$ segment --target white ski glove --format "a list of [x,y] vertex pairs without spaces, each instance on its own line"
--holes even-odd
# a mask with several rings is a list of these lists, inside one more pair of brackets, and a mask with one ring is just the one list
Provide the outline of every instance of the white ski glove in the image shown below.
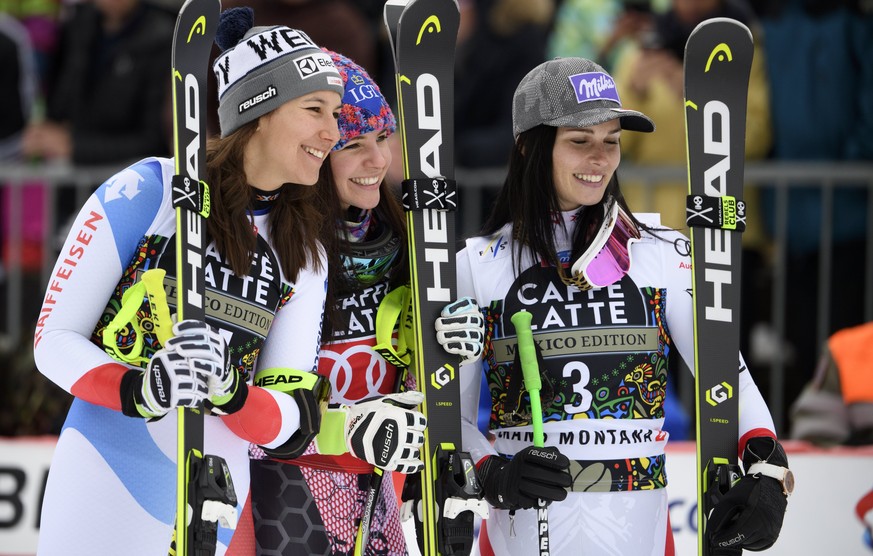
[[174,332],[181,335],[168,340],[166,346],[155,353],[150,360],[145,371],[138,377],[141,382],[140,388],[134,388],[134,399],[136,410],[141,416],[149,418],[160,417],[176,407],[197,407],[209,394],[209,379],[215,372],[215,364],[213,360],[191,358],[180,352],[179,343],[186,343],[186,351],[193,348],[197,341],[175,328],[189,321],[185,321],[174,327]]
[[358,458],[384,470],[408,474],[420,471],[424,467],[420,457],[420,449],[423,443],[426,417],[413,409],[424,400],[423,394],[416,391],[406,391],[368,400],[349,406],[343,405],[338,408],[331,408],[324,417],[321,429],[315,441],[318,453],[336,455],[348,451]]
[[207,399],[211,412],[222,415],[230,414],[241,408],[247,396],[247,384],[241,380],[238,370],[230,364],[228,348],[223,337],[216,329],[202,321],[194,320],[185,320],[174,325],[173,330],[174,336],[165,342],[165,347],[174,350],[185,358],[198,361],[208,372],[208,385],[209,391]]
[[484,319],[475,300],[469,297],[464,297],[448,305],[441,311],[441,315],[436,321],[437,340],[446,352],[459,355],[463,358],[462,364],[469,364],[477,361],[482,357],[484,340]]

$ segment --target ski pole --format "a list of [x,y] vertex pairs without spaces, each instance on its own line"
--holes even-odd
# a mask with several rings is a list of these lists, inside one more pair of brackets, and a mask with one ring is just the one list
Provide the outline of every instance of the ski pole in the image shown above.
[[[363,512],[360,520],[355,542],[354,556],[361,556],[365,553],[371,527],[373,515],[383,481],[384,470],[374,466],[373,472],[370,477],[366,500]],[[406,369],[398,369],[397,374],[392,392],[399,392],[406,379]]]
[[[511,319],[516,331],[518,344],[517,348],[520,358],[525,388],[529,394],[531,409],[531,422],[533,429],[533,436],[534,446],[540,448],[544,447],[543,421],[540,395],[541,381],[531,327],[532,314],[525,310],[521,310],[513,315]],[[538,499],[537,517],[539,542],[539,555],[544,556],[549,555],[549,540],[548,507],[543,499]]]

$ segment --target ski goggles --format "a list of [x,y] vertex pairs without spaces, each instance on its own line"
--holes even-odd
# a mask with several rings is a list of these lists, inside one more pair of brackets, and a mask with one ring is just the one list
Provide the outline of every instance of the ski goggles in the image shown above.
[[573,285],[584,291],[589,289],[606,287],[619,281],[629,272],[631,265],[630,246],[641,238],[640,232],[616,201],[604,206],[605,219],[591,244],[582,255],[572,264],[570,277],[566,276],[564,269],[559,267],[559,273],[563,282],[569,285]]
[[[411,361],[411,347],[414,343],[411,320],[412,309],[411,290],[409,286],[403,285],[387,293],[380,303],[376,317],[376,329],[375,334],[377,343],[373,346],[373,350],[378,353],[389,363],[400,369],[407,369]],[[393,343],[393,333],[396,328],[398,332],[396,349]]]
[[[341,253],[344,275],[349,285],[354,288],[359,286],[366,287],[374,284],[383,279],[392,268],[394,262],[398,255],[401,244],[401,238],[387,226],[381,226],[378,236],[371,240],[355,241],[341,240]],[[350,235],[355,235],[355,231],[349,231]]]
[[[102,331],[103,349],[116,360],[135,365],[146,366],[151,356],[150,352],[144,355],[145,334],[153,334],[160,345],[152,347],[152,352],[162,346],[173,335],[172,330],[173,323],[167,302],[164,286],[165,270],[158,268],[152,268],[143,273],[140,280],[125,290],[116,314]],[[143,311],[146,301],[151,312]]]

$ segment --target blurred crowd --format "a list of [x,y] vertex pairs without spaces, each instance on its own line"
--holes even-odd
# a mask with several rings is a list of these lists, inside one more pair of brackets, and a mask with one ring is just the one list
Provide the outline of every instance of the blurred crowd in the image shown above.
[[[555,56],[579,56],[596,60],[615,77],[624,104],[652,116],[658,129],[652,134],[627,134],[622,137],[625,163],[676,166],[686,163],[682,69],[685,41],[698,22],[711,17],[731,17],[748,25],[757,44],[748,97],[746,152],[748,161],[821,162],[873,161],[873,2],[866,0],[459,0],[462,18],[457,48],[455,95],[455,164],[467,168],[504,166],[512,143],[511,100],[516,83],[537,64]],[[0,0],[0,101],[0,163],[70,163],[74,165],[123,165],[148,155],[172,156],[169,60],[175,16],[182,0]],[[773,321],[768,300],[772,281],[775,188],[758,183],[746,193],[753,217],[744,238],[744,352],[762,392],[768,392],[768,357],[784,357],[786,406],[802,395],[827,347],[816,345],[816,301],[822,192],[814,186],[790,189],[785,273],[788,277],[785,339],[768,356],[758,355],[750,339]],[[383,0],[223,0],[222,8],[247,4],[255,9],[255,25],[284,24],[306,31],[315,42],[353,58],[375,77],[388,98],[393,101],[393,65],[382,22]],[[867,218],[868,190],[861,184],[833,192],[832,265],[828,334],[863,323],[865,253],[870,241]],[[0,345],[0,435],[56,433],[69,397],[34,370],[27,333],[16,345]],[[661,212],[664,224],[684,230],[685,182],[651,184],[622,183],[630,204]],[[63,217],[78,210],[61,187],[51,211],[45,211],[39,183],[24,188],[26,219],[37,235],[62,226]],[[16,263],[38,274],[40,255],[12,262],[7,257],[9,190],[1,185],[3,214],[1,284],[5,284],[3,268]],[[52,243],[23,234],[36,250]],[[44,284],[36,284],[34,304],[37,308]],[[38,316],[35,309],[27,313],[29,331]],[[8,294],[4,285],[0,313],[5,314]],[[47,212],[54,216],[52,226],[41,222]],[[397,155],[394,182],[402,176]],[[207,98],[217,106],[213,87]]]

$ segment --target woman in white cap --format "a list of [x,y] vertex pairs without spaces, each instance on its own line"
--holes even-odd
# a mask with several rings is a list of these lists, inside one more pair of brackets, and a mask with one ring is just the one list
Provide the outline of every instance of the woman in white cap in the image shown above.
[[[307,554],[347,554],[360,553],[402,556],[408,553],[390,472],[415,473],[423,467],[419,452],[427,420],[413,408],[423,401],[412,380],[405,377],[403,355],[386,348],[404,332],[396,330],[397,319],[376,318],[391,306],[400,310],[409,287],[405,220],[402,207],[385,178],[392,159],[388,138],[396,129],[395,117],[377,85],[360,65],[339,53],[329,53],[346,86],[339,121],[340,138],[323,167],[317,187],[319,212],[326,216],[323,243],[329,247],[330,294],[318,371],[332,383],[331,404],[315,441],[303,456],[289,460],[275,457],[270,451],[253,450],[252,475],[252,506],[258,555]],[[449,341],[444,334],[437,337],[448,352],[475,359],[480,355],[483,322],[477,306],[468,298],[448,305],[436,327],[452,331]],[[374,466],[385,472],[369,523],[361,523]],[[361,539],[367,545],[357,547],[357,535],[362,526],[366,529]],[[362,413],[372,416],[361,420]]]
[[[206,280],[206,325],[195,321],[167,322],[175,304],[176,264],[175,213],[171,200],[172,159],[146,158],[110,178],[88,200],[76,220],[56,264],[35,335],[34,350],[38,369],[75,397],[55,452],[42,511],[39,553],[45,555],[166,555],[173,532],[176,503],[176,407],[206,403],[204,453],[222,456],[229,465],[241,514],[249,496],[249,444],[288,458],[304,452],[319,428],[321,403],[326,394],[316,370],[327,276],[325,251],[317,239],[322,218],[314,205],[314,187],[324,160],[340,136],[336,124],[344,91],[341,77],[329,57],[302,32],[282,26],[254,27],[251,9],[239,8],[222,13],[216,41],[223,50],[213,66],[218,80],[220,137],[209,143],[205,176],[213,199],[207,225],[208,246],[203,262]],[[146,283],[139,277],[153,268],[167,272],[163,287],[152,288],[151,294],[167,293],[169,307],[143,302],[144,294],[122,295]],[[217,554],[254,553],[253,539],[219,527]],[[135,316],[117,328],[114,319],[121,311]]]
[[[549,501],[549,553],[562,555],[659,556],[673,553],[666,487],[664,412],[668,359],[678,353],[694,369],[690,257],[687,238],[660,225],[657,214],[633,215],[622,196],[617,177],[622,133],[655,131],[653,122],[640,112],[623,109],[611,76],[593,62],[578,58],[557,58],[535,68],[518,84],[513,103],[514,146],[505,183],[480,237],[470,238],[458,256],[459,295],[471,295],[487,308],[484,363],[462,368],[465,446],[476,461],[486,498],[493,508],[480,536],[481,554],[532,554],[538,551],[536,499]],[[740,554],[742,548],[762,550],[776,541],[787,502],[780,482],[767,476],[746,475],[709,517],[713,543],[729,547],[725,554]],[[787,468],[787,457],[776,439],[769,411],[740,356],[740,436],[736,444],[746,466],[764,460],[773,468]],[[530,311],[542,380],[541,399],[546,448],[531,448],[531,407],[515,354],[516,332],[510,318],[520,310]],[[482,371],[486,376],[491,399],[490,442],[474,426]]]

